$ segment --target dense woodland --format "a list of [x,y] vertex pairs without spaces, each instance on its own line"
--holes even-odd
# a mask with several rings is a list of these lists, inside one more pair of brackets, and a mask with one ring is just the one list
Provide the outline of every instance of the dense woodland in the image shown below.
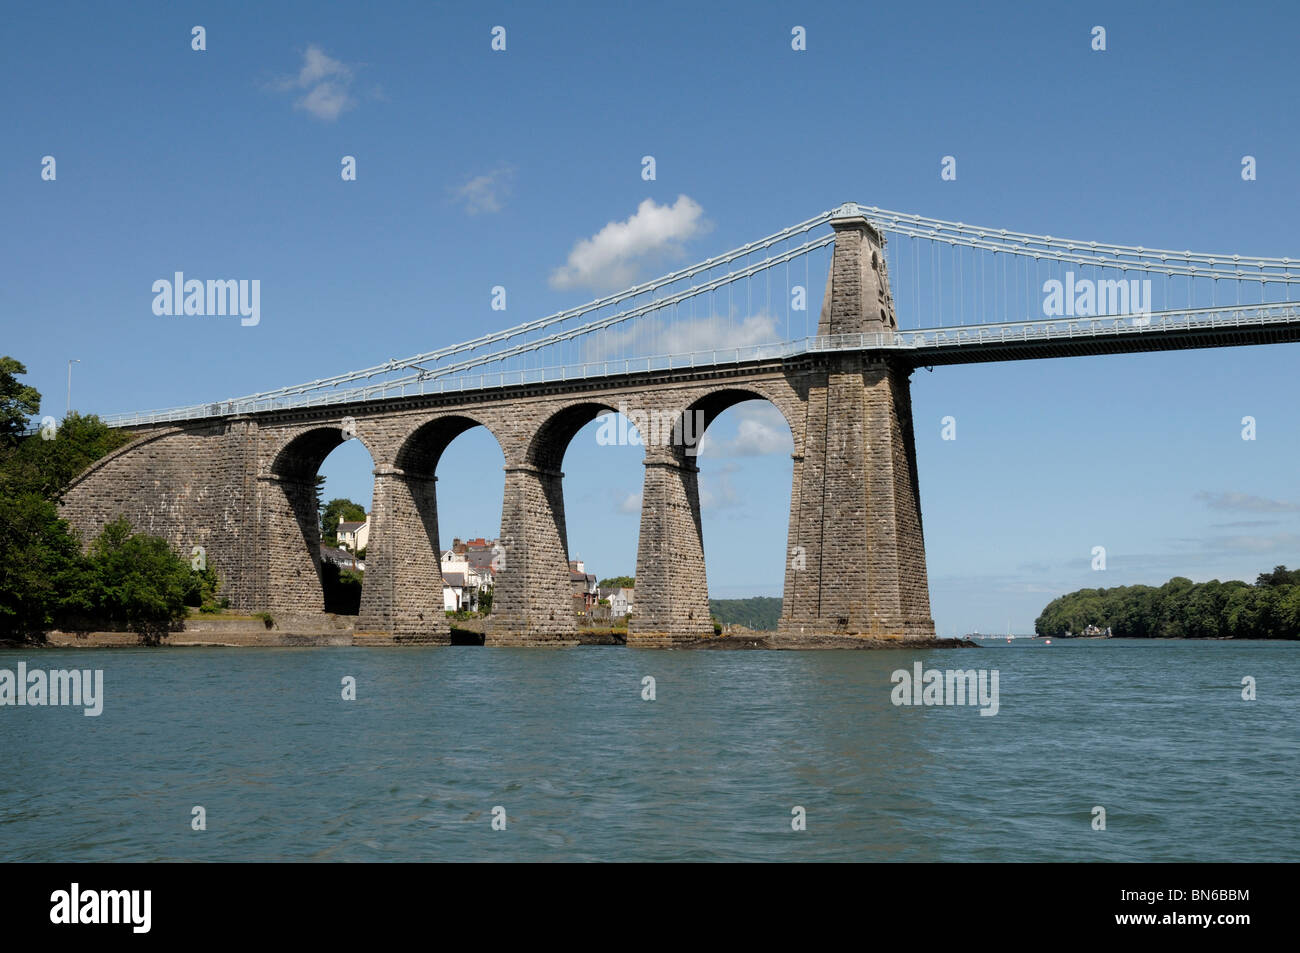
[[1138,638],[1197,638],[1300,639],[1300,571],[1278,566],[1272,572],[1260,574],[1253,585],[1240,581],[1194,583],[1185,577],[1176,577],[1160,587],[1125,586],[1108,589],[1084,589],[1059,597],[1048,604],[1035,622],[1035,632],[1042,636],[1078,635],[1089,625],[1111,630],[1113,637]]
[[777,628],[782,608],[782,599],[778,597],[752,597],[744,599],[710,599],[710,608],[713,618],[723,624],[739,624],[751,629],[763,631],[773,631]]

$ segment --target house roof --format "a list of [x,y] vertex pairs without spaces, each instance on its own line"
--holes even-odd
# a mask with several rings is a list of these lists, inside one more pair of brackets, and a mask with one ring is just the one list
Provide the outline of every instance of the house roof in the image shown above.
[[338,525],[338,532],[356,532],[360,527],[364,526],[367,521],[340,521]]
[[325,546],[320,546],[320,552],[321,558],[327,561],[344,565],[353,565],[358,562],[354,554],[346,550]]
[[490,568],[492,562],[495,556],[494,550],[489,549],[478,549],[467,551],[466,556],[469,565],[475,569],[481,571]]

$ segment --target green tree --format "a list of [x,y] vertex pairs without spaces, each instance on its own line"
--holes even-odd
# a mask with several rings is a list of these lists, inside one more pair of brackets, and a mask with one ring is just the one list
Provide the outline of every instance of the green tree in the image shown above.
[[107,524],[91,546],[89,555],[91,587],[85,594],[89,607],[105,620],[125,623],[130,630],[138,634],[143,645],[158,645],[165,638],[173,625],[186,617],[185,598],[192,584],[190,565],[170,549],[165,540],[158,537],[132,533],[130,523],[123,517]]
[[185,606],[196,607],[205,612],[213,612],[228,605],[228,599],[217,598],[222,582],[214,564],[208,560],[202,570],[191,570],[185,596]]
[[1271,573],[1260,574],[1255,587],[1238,580],[1195,583],[1184,577],[1176,577],[1157,589],[1145,586],[1122,587],[1106,590],[1082,589],[1050,601],[1034,624],[1038,635],[1055,636],[1078,632],[1089,623],[1112,629],[1114,636],[1164,638],[1300,638],[1300,585],[1290,582],[1295,573],[1279,566]]
[[39,411],[41,399],[39,392],[33,386],[17,381],[18,376],[27,374],[26,366],[13,357],[4,356],[0,358],[0,444],[12,444],[27,427],[30,417]]
[[739,624],[751,629],[770,631],[775,630],[779,622],[783,601],[780,597],[752,597],[744,599],[709,599],[711,617],[717,622],[727,624]]
[[1300,585],[1291,585],[1277,604],[1276,609],[1279,632],[1279,637],[1293,639],[1300,638]]
[[1114,635],[1129,638],[1141,638],[1150,637],[1157,617],[1155,590],[1148,586],[1118,587],[1116,602],[1107,623],[1111,628]]
[[635,584],[635,579],[631,576],[618,576],[616,577],[610,577],[600,581],[597,586],[600,588],[633,588]]
[[132,440],[133,434],[110,428],[94,415],[84,416],[72,412],[65,419],[50,440],[39,434],[28,436],[0,452],[0,496],[6,497],[25,492],[33,492],[56,502],[67,488],[90,464]]
[[1283,565],[1279,565],[1270,573],[1262,573],[1257,577],[1256,586],[1262,587],[1287,586],[1300,584],[1300,570],[1290,571]]
[[58,515],[55,505],[34,493],[28,492],[6,501],[3,518],[0,522],[0,639],[41,640],[67,605],[69,595],[82,579],[83,561],[78,542]]
[[1210,582],[1194,585],[1184,604],[1182,614],[1182,633],[1185,638],[1218,638],[1226,627],[1225,612],[1229,593],[1217,579]]
[[335,498],[325,505],[321,512],[321,529],[322,543],[328,546],[337,546],[337,531],[339,522],[344,521],[355,522],[364,521],[366,517],[364,507],[346,498]]
[[318,515],[318,523],[323,523],[323,513],[325,493],[326,477],[318,473],[315,477],[313,491],[315,503],[315,509]]

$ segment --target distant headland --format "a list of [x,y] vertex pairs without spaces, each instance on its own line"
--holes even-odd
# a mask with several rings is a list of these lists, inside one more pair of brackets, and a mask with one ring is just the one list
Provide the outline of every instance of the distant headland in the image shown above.
[[1035,634],[1048,637],[1085,637],[1109,630],[1112,638],[1215,639],[1300,639],[1300,571],[1278,566],[1271,572],[1260,574],[1253,585],[1239,580],[1196,583],[1185,577],[1175,577],[1160,587],[1139,585],[1110,588],[1083,589],[1055,598],[1045,607],[1035,622]]

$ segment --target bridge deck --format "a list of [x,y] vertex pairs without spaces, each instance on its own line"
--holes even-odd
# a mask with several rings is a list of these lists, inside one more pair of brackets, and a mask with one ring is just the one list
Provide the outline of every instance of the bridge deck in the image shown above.
[[301,393],[220,401],[151,412],[118,414],[103,418],[112,427],[139,427],[197,419],[448,394],[464,394],[534,385],[620,379],[652,373],[742,366],[832,352],[880,352],[916,367],[1280,343],[1300,341],[1300,302],[1282,303],[1121,316],[1060,318],[879,333],[828,335],[740,347],[527,369],[439,376],[436,367],[422,381],[383,382],[345,389],[321,390],[305,385]]

